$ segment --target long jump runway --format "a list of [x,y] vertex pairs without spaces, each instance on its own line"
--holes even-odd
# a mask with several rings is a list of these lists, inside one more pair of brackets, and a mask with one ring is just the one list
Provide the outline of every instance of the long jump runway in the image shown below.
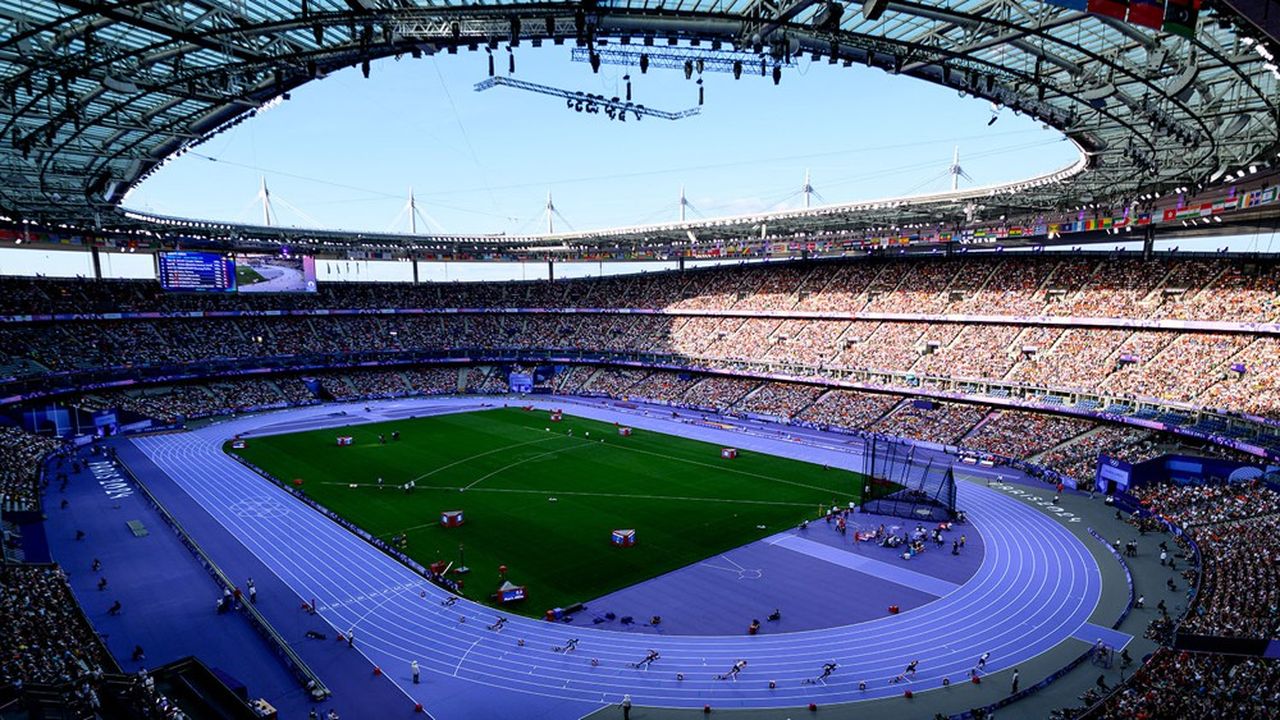
[[[970,580],[922,607],[862,623],[819,630],[755,636],[641,635],[511,616],[499,632],[487,629],[497,618],[496,610],[463,599],[446,607],[448,594],[222,453],[221,444],[234,435],[274,425],[325,427],[364,419],[354,405],[346,417],[325,406],[241,418],[185,433],[136,438],[134,444],[304,600],[318,600],[320,615],[340,633],[355,627],[356,647],[431,714],[443,719],[517,713],[511,717],[577,718],[630,694],[636,705],[670,707],[779,707],[859,701],[939,688],[943,677],[964,683],[979,656],[990,651],[987,674],[1015,666],[1091,629],[1086,623],[1101,595],[1101,574],[1090,552],[1062,525],[1038,509],[976,483],[958,482],[959,504],[986,544],[982,564]],[[840,664],[836,673],[820,685],[808,682],[831,660]],[[736,680],[715,679],[742,658],[749,662]],[[409,683],[409,663],[416,658],[423,669],[423,684]],[[915,678],[893,683],[912,659],[921,661]],[[631,667],[653,649],[661,658],[645,671]],[[422,414],[447,410],[447,402],[432,399]],[[557,652],[571,637],[580,640],[574,653]],[[772,450],[784,454],[787,445],[779,441]],[[415,401],[395,401],[400,409]]]

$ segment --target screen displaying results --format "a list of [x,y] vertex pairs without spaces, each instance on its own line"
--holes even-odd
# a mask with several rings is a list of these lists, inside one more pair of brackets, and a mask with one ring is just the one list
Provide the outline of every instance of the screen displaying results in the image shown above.
[[189,251],[160,252],[158,274],[162,288],[166,290],[196,292],[231,292],[236,290],[236,275],[234,259],[220,253]]
[[316,292],[316,278],[314,257],[308,256],[272,255],[253,255],[239,254],[235,256],[236,280],[238,292],[268,293],[273,292]]
[[238,292],[253,293],[290,292],[316,292],[315,262],[312,256],[266,255],[239,254],[234,256],[213,252],[191,251],[160,252],[158,274],[163,289],[184,292]]

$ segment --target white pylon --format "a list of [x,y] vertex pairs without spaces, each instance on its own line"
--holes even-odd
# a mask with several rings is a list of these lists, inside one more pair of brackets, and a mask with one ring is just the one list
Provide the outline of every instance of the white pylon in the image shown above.
[[814,190],[810,182],[810,171],[806,169],[804,184],[803,183],[802,191],[804,195],[804,205],[805,209],[809,209],[811,205],[811,198],[814,192]]
[[265,180],[265,176],[260,176],[260,188],[258,198],[260,200],[262,209],[264,226],[269,227],[273,225],[272,219],[274,214],[271,203],[270,194]]
[[409,187],[408,204],[407,208],[409,216],[410,232],[411,235],[417,235],[417,230],[416,222],[417,220],[417,211],[415,199],[412,187]]
[[549,235],[554,234],[554,215],[557,213],[553,203],[551,191],[549,189],[547,195],[546,208],[547,234]]
[[688,202],[685,195],[685,187],[682,185],[680,189],[679,208],[679,221],[683,223],[686,219],[686,209],[688,205]]
[[954,148],[953,162],[949,169],[951,176],[951,190],[954,191],[958,190],[958,182],[961,176],[972,183],[973,179],[963,170],[959,163],[958,146]]

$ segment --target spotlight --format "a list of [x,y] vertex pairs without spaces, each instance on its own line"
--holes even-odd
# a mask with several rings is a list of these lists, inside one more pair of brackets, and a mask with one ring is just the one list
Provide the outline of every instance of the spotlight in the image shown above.
[[778,64],[773,66],[772,75],[773,83],[776,85],[780,84],[780,82],[782,75],[781,68]]
[[590,64],[592,68],[593,72],[598,74],[601,62],[600,56],[592,50],[590,53]]
[[649,66],[649,57],[647,53],[643,53],[640,55],[639,66],[642,74],[646,74]]
[[632,97],[632,92],[631,79],[628,73],[623,78],[626,84],[625,91],[626,89],[626,101],[631,103]]
[[361,71],[365,79],[368,79],[370,74],[370,63],[368,59],[364,59],[361,63]]
[[733,63],[732,70],[735,81],[736,80],[740,79],[742,74],[742,64],[740,60],[735,60]]

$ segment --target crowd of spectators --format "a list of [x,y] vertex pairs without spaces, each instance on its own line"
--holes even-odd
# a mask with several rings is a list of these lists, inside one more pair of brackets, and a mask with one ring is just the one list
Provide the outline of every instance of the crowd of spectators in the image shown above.
[[1094,422],[1068,417],[1019,411],[1002,411],[991,414],[963,443],[966,448],[1020,459],[1027,459],[1053,448],[1096,427]]
[[41,489],[40,484],[39,463],[42,458],[60,447],[60,443],[51,438],[26,432],[15,426],[0,426],[0,495],[10,507],[38,507]]
[[881,434],[951,445],[959,444],[969,431],[982,419],[986,412],[984,408],[958,403],[926,403],[909,402],[901,404],[892,412],[869,426],[869,430]]
[[1280,517],[1272,515],[1196,528],[1192,533],[1200,548],[1204,567],[1200,599],[1192,613],[1182,622],[1181,630],[1192,634],[1280,640]]
[[724,413],[735,407],[746,395],[760,385],[759,381],[725,377],[706,377],[690,387],[680,400],[682,404],[693,407],[710,409],[720,413]]
[[1201,484],[1164,482],[1142,485],[1132,489],[1131,493],[1144,507],[1184,528],[1223,523],[1280,513],[1280,494],[1258,481],[1224,482]]
[[590,375],[587,381],[581,388],[581,392],[588,394],[599,394],[617,398],[626,397],[630,388],[634,386],[650,374],[646,370],[602,368]]
[[762,385],[743,400],[737,408],[740,412],[761,414],[784,419],[792,418],[823,394],[824,388],[794,383],[770,382]]
[[81,681],[86,678],[99,675],[112,664],[75,601],[63,572],[55,566],[10,565],[0,567],[0,618],[4,619],[4,632],[0,632],[0,686],[20,686],[31,683],[56,684]]
[[700,310],[797,310],[943,313],[1034,316],[1041,315],[1255,321],[1274,321],[1280,314],[1280,282],[1273,266],[1265,261],[1216,258],[1046,255],[1028,256],[969,256],[961,258],[873,258],[854,261],[748,265],[690,270],[678,275],[652,273],[641,276],[547,282],[386,284],[372,283],[322,283],[315,294],[238,294],[230,296],[164,293],[155,282],[6,279],[0,314],[154,311],[170,314],[238,309],[338,308],[375,309],[391,307],[439,308],[516,307],[649,307]]
[[803,410],[796,418],[801,423],[820,428],[867,429],[902,401],[900,397],[856,392],[844,390],[832,390],[823,395],[819,400]]
[[[109,366],[160,365],[228,358],[256,358],[496,347],[667,353],[687,356],[703,364],[763,361],[804,366],[814,373],[843,369],[895,372],[888,384],[903,384],[906,374],[1001,380],[1058,389],[1104,392],[1126,398],[1159,398],[1280,419],[1280,338],[1262,335],[1027,325],[1021,315],[1003,323],[922,322],[758,317],[498,313],[494,314],[266,316],[12,323],[0,325],[0,368],[17,375]],[[1077,313],[1106,317],[1148,317],[1172,311],[1221,293],[1248,293],[1247,305],[1273,310],[1276,281],[1261,271],[1222,260],[1124,260],[1114,273],[1093,259],[1021,259],[837,264],[729,269],[593,281],[459,285],[323,285],[321,293],[290,297],[290,307],[350,309],[397,307],[556,307],[614,298],[616,305],[713,311],[825,310],[912,313],[980,310],[991,316],[1004,312]],[[231,300],[160,294],[146,282],[7,281],[18,297],[6,299],[10,310],[38,311],[80,300],[79,309],[131,309],[144,297],[176,311],[270,310],[285,300],[240,295]]]
[[1151,431],[1130,426],[1103,425],[1090,432],[1044,453],[1037,459],[1038,463],[1081,482],[1087,481],[1094,476],[1098,455],[1103,454],[1133,463],[1140,462],[1154,456],[1157,451],[1157,445],[1152,439],[1154,435]]
[[1161,648],[1137,672],[1135,676],[1098,706],[1085,713],[1071,715],[1082,720],[1186,720],[1192,718],[1220,718],[1224,720],[1274,720],[1280,701],[1280,660],[1181,652]]

